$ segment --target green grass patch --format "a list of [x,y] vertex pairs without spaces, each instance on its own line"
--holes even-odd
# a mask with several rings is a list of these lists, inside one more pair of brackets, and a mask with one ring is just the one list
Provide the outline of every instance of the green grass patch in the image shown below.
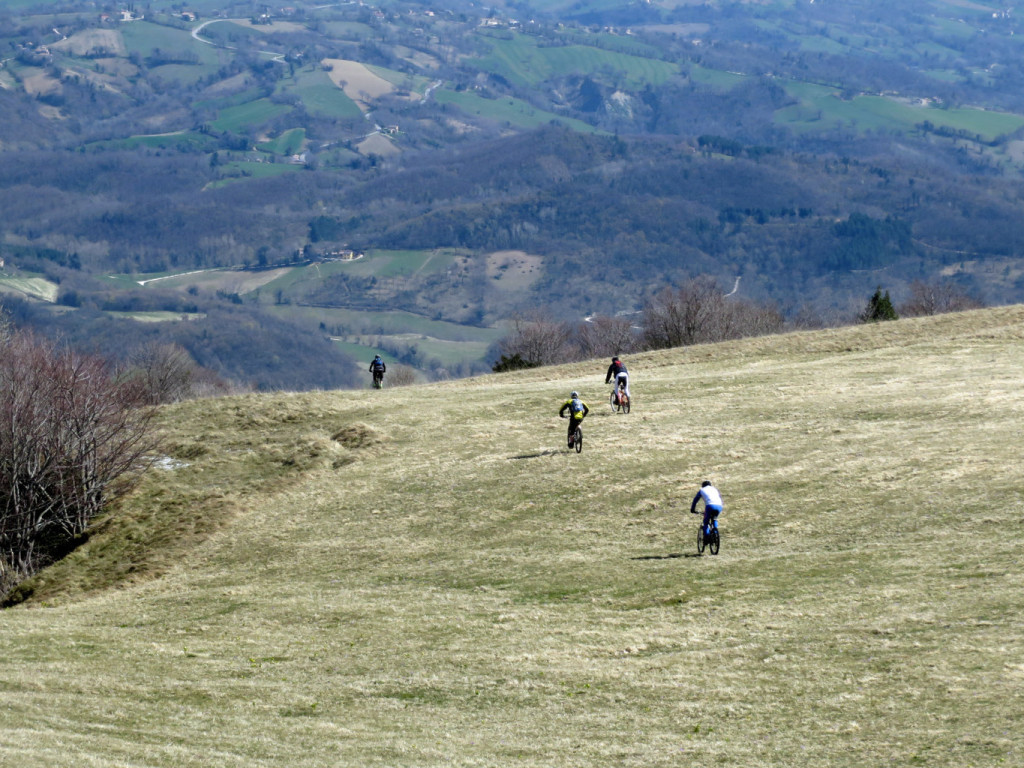
[[217,51],[211,46],[193,39],[189,31],[156,24],[143,20],[122,24],[118,27],[129,53],[136,53],[145,58],[153,56],[158,49],[165,54],[183,53],[196,56],[200,64],[207,67],[217,67],[219,60]]
[[724,90],[730,90],[747,79],[747,75],[708,68],[695,64],[690,66],[689,77],[694,82],[714,88]]
[[359,344],[374,345],[372,339],[378,336],[394,336],[411,334],[449,341],[491,343],[504,334],[501,329],[472,326],[440,320],[436,320],[402,310],[390,310],[372,311],[343,308],[317,307],[305,307],[297,305],[275,305],[271,311],[288,319],[312,325],[323,323],[332,334],[335,327],[340,327],[343,331],[339,335],[349,338],[359,336]]
[[19,293],[34,298],[40,299],[51,303],[56,301],[59,290],[59,285],[42,277],[31,277],[27,276],[13,277],[6,277],[0,276],[0,291]]
[[202,79],[212,74],[216,71],[214,66],[200,66],[185,64],[167,64],[150,69],[150,74],[162,80],[172,81],[184,86],[194,86]]
[[373,28],[366,24],[359,22],[333,21],[325,21],[320,23],[323,32],[327,37],[338,40],[361,41],[371,39],[378,35]]
[[294,91],[300,98],[305,108],[312,114],[332,118],[353,120],[362,116],[362,112],[354,101],[332,83],[326,82],[298,87]]
[[523,100],[505,96],[495,99],[488,99],[469,91],[458,92],[445,89],[438,89],[433,93],[433,97],[439,104],[449,104],[470,115],[501,123],[507,123],[516,127],[530,129],[553,122],[558,122],[582,133],[603,133],[598,129],[578,119],[563,117],[553,113],[538,109]]
[[513,34],[511,39],[498,38],[481,32],[479,37],[491,47],[491,54],[472,61],[476,66],[485,71],[500,75],[518,86],[533,86],[553,77],[572,75],[591,75],[603,80],[612,79],[610,84],[633,88],[639,88],[646,84],[659,85],[680,72],[676,63],[587,46],[576,45],[540,47],[535,39],[524,35]]
[[291,105],[274,103],[269,98],[262,98],[247,103],[225,108],[220,111],[217,119],[211,123],[212,127],[221,131],[239,132],[246,128],[259,126],[291,111]]
[[257,146],[262,151],[280,155],[288,156],[300,153],[305,144],[306,137],[305,128],[295,128],[287,130],[271,141],[259,143]]
[[365,64],[366,69],[380,78],[385,80],[398,88],[407,90],[411,93],[417,93],[422,94],[427,88],[433,80],[427,77],[415,75],[411,75],[395,70],[375,65]]
[[243,91],[232,93],[227,96],[210,99],[205,99],[199,100],[193,103],[193,108],[198,109],[221,110],[228,108],[240,106],[257,100],[262,97],[262,90],[254,86]]
[[313,114],[340,119],[354,119],[362,117],[362,112],[353,100],[331,81],[329,75],[318,67],[314,70],[298,70],[294,78],[281,80],[277,87],[278,93],[290,93],[296,95],[302,102],[306,110]]
[[242,161],[233,161],[222,164],[219,168],[221,178],[209,184],[207,188],[218,188],[244,180],[271,178],[304,170],[304,165],[285,162],[279,163],[265,163]]
[[153,148],[186,148],[191,151],[201,152],[214,150],[217,145],[216,139],[201,133],[189,131],[182,131],[173,133],[163,134],[134,136],[123,139],[118,139],[95,142],[86,146],[93,147],[100,146],[112,149],[132,149],[140,147]]
[[342,266],[347,268],[348,272],[355,275],[387,277],[407,277],[417,273],[432,274],[445,271],[454,261],[457,254],[451,250],[441,249],[398,251],[371,249],[365,253],[363,258]]
[[860,131],[879,129],[912,131],[917,125],[928,122],[937,127],[966,132],[987,142],[1016,131],[1024,125],[1024,116],[976,109],[944,109],[916,106],[884,97],[863,95],[848,99],[839,98],[839,92],[834,88],[809,83],[790,81],[785,84],[787,91],[800,101],[798,105],[787,107],[776,112],[777,121],[799,131],[810,131],[830,129],[842,125],[851,126]]

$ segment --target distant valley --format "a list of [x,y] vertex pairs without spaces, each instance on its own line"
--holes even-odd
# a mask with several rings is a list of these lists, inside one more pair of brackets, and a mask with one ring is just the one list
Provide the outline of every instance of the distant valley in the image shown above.
[[470,3],[257,4],[216,1],[109,6],[13,0],[0,9],[0,299],[15,322],[113,356],[140,342],[173,341],[220,376],[261,389],[365,386],[365,366],[375,352],[429,380],[488,371],[510,317],[542,308],[560,320],[635,312],[660,288],[706,274],[745,299],[774,303],[787,318],[814,317],[826,324],[851,318],[878,285],[900,298],[916,280],[949,282],[991,304],[1024,299],[1019,221],[1024,210],[1024,59],[1018,19],[996,4],[803,2],[672,4],[540,3],[495,4],[486,14]]

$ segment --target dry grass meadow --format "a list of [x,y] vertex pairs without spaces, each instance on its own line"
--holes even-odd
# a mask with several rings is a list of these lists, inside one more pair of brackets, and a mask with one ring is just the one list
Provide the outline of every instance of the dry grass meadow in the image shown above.
[[[98,524],[89,542],[33,583],[29,601],[0,613],[0,765],[42,766],[360,766],[951,766],[1024,765],[1024,574],[1024,487],[1019,466],[1024,426],[1024,306],[652,353],[630,357],[635,403],[629,417],[609,413],[602,361],[402,389],[250,396],[188,403],[164,411],[169,461],[150,473],[131,499]],[[697,557],[689,501],[703,478],[714,478],[726,499],[720,555]],[[566,451],[557,408],[574,387],[594,406],[581,455]]]
[[391,93],[395,88],[393,84],[372,72],[359,62],[349,60],[328,58],[323,60],[323,64],[330,67],[328,74],[330,78],[338,87],[342,88],[346,95],[361,106],[365,112],[369,108],[369,102],[383,95]]

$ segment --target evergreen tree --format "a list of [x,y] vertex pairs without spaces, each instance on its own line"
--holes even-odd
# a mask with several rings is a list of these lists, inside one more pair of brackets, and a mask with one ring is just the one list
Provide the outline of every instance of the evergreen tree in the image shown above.
[[862,323],[876,322],[892,320],[898,319],[898,315],[892,304],[888,291],[883,292],[879,285],[874,293],[859,318]]

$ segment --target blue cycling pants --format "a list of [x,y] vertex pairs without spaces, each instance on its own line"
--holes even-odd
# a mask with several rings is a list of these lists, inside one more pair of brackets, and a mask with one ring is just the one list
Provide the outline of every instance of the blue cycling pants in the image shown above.
[[715,505],[705,505],[703,521],[703,525],[706,530],[709,526],[713,521],[715,527],[717,527],[717,517],[722,511],[722,507]]

